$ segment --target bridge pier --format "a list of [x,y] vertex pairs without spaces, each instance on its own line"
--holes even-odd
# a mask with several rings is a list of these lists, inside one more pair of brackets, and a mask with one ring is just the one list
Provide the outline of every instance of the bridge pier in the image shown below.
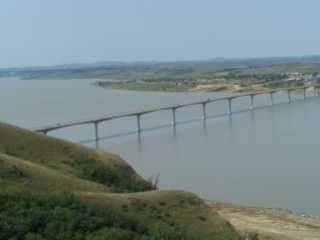
[[232,98],[228,98],[228,115],[231,115],[232,113]]
[[250,110],[253,110],[254,108],[254,95],[250,95]]
[[176,124],[176,108],[172,108],[172,125],[175,126]]
[[202,117],[204,121],[207,117],[206,108],[206,104],[208,103],[202,103],[202,110],[203,116]]
[[139,114],[136,115],[137,119],[137,133],[140,133],[141,131],[141,115]]
[[275,105],[274,104],[274,92],[270,92],[270,96],[271,106]]
[[292,102],[291,95],[291,90],[288,90],[288,103],[291,103]]
[[94,122],[95,136],[95,140],[98,141],[99,139],[98,125],[99,123],[98,122]]
[[303,91],[303,99],[306,100],[306,88],[304,88]]

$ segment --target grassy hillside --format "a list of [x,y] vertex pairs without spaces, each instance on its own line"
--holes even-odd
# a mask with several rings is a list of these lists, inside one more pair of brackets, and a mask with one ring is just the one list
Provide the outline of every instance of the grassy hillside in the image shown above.
[[143,179],[123,160],[115,155],[92,149],[5,124],[0,123],[0,240],[15,239],[38,240],[46,239],[53,240],[124,240],[139,239],[148,240],[173,239],[236,240],[240,237],[231,225],[210,209],[203,201],[193,194],[180,191],[156,191],[152,185]]
[[55,192],[53,191],[72,192],[86,191],[97,192],[106,192],[111,190],[109,188],[101,184],[96,183],[92,181],[84,180],[79,178],[75,178],[71,176],[50,168],[34,163],[26,161],[0,153],[0,177],[1,191],[16,191],[28,189],[33,192],[41,191],[44,192]]
[[194,194],[182,191],[151,191],[142,193],[116,194],[92,193],[81,193],[82,198],[99,205],[104,203],[105,201],[110,202],[125,209],[139,216],[148,220],[151,225],[156,224],[159,219],[175,222],[184,227],[187,234],[192,239],[238,239],[237,234],[232,228],[230,224],[223,219],[215,212],[208,209],[205,203]]
[[117,192],[134,192],[139,191],[152,190],[152,186],[135,173],[135,171],[123,160],[118,156],[100,151],[96,151],[82,146],[65,141],[47,137],[41,134],[34,133],[5,124],[0,123],[0,151],[8,155],[23,159],[30,162],[37,163],[65,174],[102,184]]

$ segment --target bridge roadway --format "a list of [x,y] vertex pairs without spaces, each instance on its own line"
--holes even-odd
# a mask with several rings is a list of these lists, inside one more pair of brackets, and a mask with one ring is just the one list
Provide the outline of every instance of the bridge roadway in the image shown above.
[[[109,116],[69,122],[50,125],[44,127],[33,129],[34,131],[39,132],[46,134],[49,132],[60,129],[75,126],[87,124],[94,124],[95,130],[95,139],[98,140],[99,139],[98,128],[99,123],[116,119],[130,117],[135,116],[137,119],[137,133],[141,132],[141,116],[147,114],[154,112],[172,110],[172,124],[176,126],[176,111],[177,109],[195,105],[202,105],[202,118],[205,119],[207,118],[206,111],[206,106],[207,104],[219,101],[228,101],[228,114],[231,115],[232,113],[232,100],[237,98],[246,97],[250,97],[250,110],[254,109],[254,97],[258,95],[266,94],[270,94],[270,101],[272,106],[274,103],[274,94],[280,92],[287,92],[288,96],[288,103],[292,103],[291,93],[294,91],[303,91],[303,98],[306,99],[306,91],[309,87],[295,87],[293,88],[283,88],[264,91],[259,91],[247,93],[236,94],[228,96],[223,97],[209,98],[205,100],[184,103],[170,106],[155,108],[151,108],[138,111],[114,114]],[[318,97],[320,90],[320,85],[311,86],[314,90]]]

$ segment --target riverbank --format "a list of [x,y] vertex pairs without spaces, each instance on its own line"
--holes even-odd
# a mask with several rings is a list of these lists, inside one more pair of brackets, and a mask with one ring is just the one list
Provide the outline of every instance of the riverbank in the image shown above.
[[198,80],[188,80],[184,81],[180,80],[178,81],[172,80],[168,81],[164,80],[151,80],[153,81],[143,80],[119,81],[99,81],[95,83],[97,86],[106,88],[123,90],[140,91],[148,91],[171,92],[217,92],[221,91],[236,92],[234,93],[240,92],[263,91],[277,88],[300,87],[307,85],[302,81],[275,81],[266,83],[262,81],[255,82],[251,81],[244,81],[220,80],[222,81],[214,80],[206,80],[200,79]]
[[247,233],[258,233],[259,239],[264,240],[315,240],[320,239],[320,217],[311,216],[302,214],[295,213],[291,211],[279,209],[260,208],[250,207],[246,207],[238,205],[216,202],[208,202],[209,207],[217,212],[228,221],[240,232],[244,234]]

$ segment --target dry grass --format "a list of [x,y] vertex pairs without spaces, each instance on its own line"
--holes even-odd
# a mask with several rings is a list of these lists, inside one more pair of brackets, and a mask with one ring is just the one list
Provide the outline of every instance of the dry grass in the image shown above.
[[277,209],[268,209],[249,207],[245,207],[232,204],[218,203],[209,203],[209,205],[213,210],[217,211],[226,219],[240,232],[250,232],[259,233],[259,239],[264,240],[316,240],[320,239],[320,219],[316,218],[308,217]]
[[[134,169],[118,156],[113,154],[107,153],[102,151],[96,150],[66,141],[50,137],[6,124],[0,123],[0,152],[28,161],[39,164],[58,171],[61,173],[68,175],[73,175],[88,180],[94,180],[87,176],[81,176],[82,173],[79,164],[77,164],[77,159],[87,159],[88,161],[86,167],[92,169],[102,167],[118,174],[119,178],[122,177],[124,181],[134,189],[139,189],[143,190],[152,189],[151,185],[137,174]],[[124,187],[122,186],[115,186],[116,184],[111,185],[106,182],[105,184],[109,187]],[[127,189],[129,191],[133,190]]]
[[[181,225],[186,231],[188,236],[198,240],[238,240],[239,236],[232,226],[213,211],[200,199],[194,194],[181,191],[148,191],[132,193],[132,186],[142,189],[152,185],[137,174],[126,162],[116,155],[98,151],[65,141],[57,139],[5,124],[0,123],[0,191],[12,192],[17,191],[45,194],[53,192],[68,192],[78,195],[85,204],[104,205],[111,204],[124,210],[130,215],[140,218],[145,223],[157,228],[164,223]],[[89,169],[103,166],[97,173],[104,175],[117,173],[117,176],[123,176],[124,181],[131,182],[128,186],[127,193],[117,193],[113,192],[115,188],[111,183],[105,184],[99,183],[99,177],[96,182],[85,175],[79,174],[79,164]]]
[[76,192],[81,191],[102,192],[111,190],[104,185],[74,177],[74,176],[61,173],[59,171],[34,163],[26,161],[0,153],[0,181],[6,182],[6,184],[1,184],[2,190],[11,190],[9,189],[22,190],[29,189],[33,191],[51,192],[55,191]]
[[194,194],[182,191],[166,190],[168,191],[153,191],[137,193],[120,194],[100,193],[81,193],[81,197],[87,201],[96,204],[112,203],[118,206],[128,208],[134,214],[146,219],[152,224],[157,222],[157,219],[165,218],[173,220],[186,228],[188,235],[193,237],[193,239],[210,239],[217,240],[238,239],[238,234],[231,226],[228,222],[223,219],[216,212],[209,209],[205,202],[200,199]]

